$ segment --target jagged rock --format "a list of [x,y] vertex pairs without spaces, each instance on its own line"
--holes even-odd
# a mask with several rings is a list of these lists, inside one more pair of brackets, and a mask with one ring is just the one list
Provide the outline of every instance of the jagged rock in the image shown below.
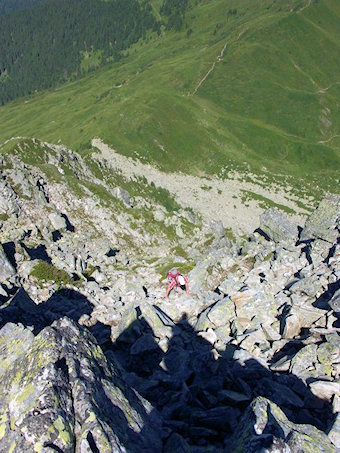
[[14,276],[16,272],[15,270],[9,261],[7,257],[1,244],[0,245],[0,283],[5,281],[9,279]]
[[121,320],[114,324],[117,324],[111,327],[111,339],[114,343],[117,339],[122,333],[128,334],[130,326],[137,320],[138,316],[136,311],[133,307],[129,309],[124,311],[120,319]]
[[275,404],[263,397],[257,397],[252,403],[243,416],[232,437],[226,444],[225,453],[236,451],[240,453],[257,453],[261,451],[287,453],[312,451],[316,453],[336,453],[336,448],[324,433],[313,426],[307,425],[301,425],[290,422],[280,408]]
[[268,350],[270,349],[270,345],[261,329],[259,329],[244,335],[246,336],[245,337],[239,344],[240,346],[255,355],[255,356],[260,355],[260,351]]
[[207,308],[207,309],[201,312],[199,316],[195,325],[195,330],[198,332],[202,331],[206,331],[208,328],[213,327],[212,323],[209,318],[208,315],[209,310],[210,312],[210,307]]
[[303,241],[307,241],[313,239],[321,239],[328,242],[333,243],[335,242],[338,234],[335,227],[339,224],[340,208],[340,195],[329,194],[326,198],[321,201],[318,207],[310,216],[307,220],[304,228],[301,233],[300,238]]
[[337,453],[340,449],[340,413],[337,413],[334,423],[328,434],[329,439],[330,439],[337,449]]
[[217,335],[212,328],[208,328],[207,331],[203,332],[199,332],[198,335],[199,336],[203,338],[207,341],[213,345],[214,345],[218,338]]
[[300,279],[295,282],[290,288],[290,292],[301,293],[303,293],[310,297],[312,297],[317,296],[323,292],[322,289],[322,281],[318,276],[314,274],[312,276]]
[[335,382],[323,381],[314,381],[309,384],[309,386],[313,394],[322,399],[326,400],[331,401],[334,395],[340,397],[340,383]]
[[19,213],[20,209],[18,201],[18,197],[13,189],[9,185],[9,184],[4,181],[0,181],[0,214],[4,214],[8,216]]
[[315,368],[315,363],[317,359],[317,345],[311,344],[304,347],[299,351],[297,353],[292,359],[291,364],[290,371],[298,377],[303,380],[313,377],[317,377],[318,374]]
[[119,452],[132,451],[160,451],[161,446],[160,431],[160,418],[149,404],[139,396],[122,381],[117,372],[108,362],[92,336],[87,331],[76,326],[74,322],[65,318],[44,329],[35,337],[28,329],[12,324],[8,324],[2,328],[0,337],[1,345],[1,404],[0,427],[1,449],[5,451],[41,451],[46,447],[67,453],[75,451],[115,451]]
[[132,207],[131,198],[131,197],[128,191],[120,187],[116,187],[113,192],[114,196],[121,201],[122,201],[125,206],[129,208]]
[[174,453],[172,452],[181,453],[190,453],[191,449],[187,442],[179,435],[175,433],[170,436],[170,437],[167,441],[164,447],[163,452],[164,453]]
[[275,299],[272,294],[259,287],[257,288],[245,290],[230,297],[234,303],[236,308],[236,313],[238,317],[250,319],[256,318],[257,322],[267,324],[275,321],[277,314],[277,304]]
[[299,334],[301,330],[301,326],[299,316],[295,313],[287,313],[287,315],[282,317],[281,320],[281,328],[282,336],[287,339],[293,338]]
[[212,323],[216,327],[220,327],[229,324],[231,320],[235,317],[235,309],[234,304],[231,299],[227,297],[216,303],[208,312],[207,316]]
[[339,313],[340,313],[340,289],[338,289],[334,294],[331,299],[328,303],[334,312]]
[[288,371],[290,367],[291,363],[291,357],[285,355],[275,363],[271,364],[270,369],[275,372],[286,371]]
[[62,230],[66,229],[66,223],[65,218],[60,215],[59,213],[55,212],[49,214],[48,217],[54,230]]
[[281,319],[281,328],[282,334],[284,338],[293,338],[299,334],[302,328],[307,328],[313,325],[317,320],[324,319],[323,325],[327,324],[326,323],[326,311],[321,309],[315,308],[306,304],[299,306],[293,305],[286,313]]
[[195,317],[204,309],[207,304],[203,301],[197,299],[190,296],[176,296],[172,293],[169,299],[158,303],[157,305],[172,321],[176,322],[180,320],[184,316],[190,319],[190,318]]
[[277,243],[282,241],[287,242],[293,243],[297,241],[298,233],[297,226],[290,222],[290,221],[285,214],[275,208],[270,208],[265,211],[260,217],[260,229],[272,240]]
[[269,324],[267,323],[262,324],[261,327],[265,336],[267,340],[271,341],[275,341],[280,340],[281,336],[279,332],[280,328],[280,323],[277,321],[274,322]]
[[321,264],[328,257],[332,244],[329,242],[320,239],[316,239],[310,244],[309,249],[309,255],[315,267]]
[[145,320],[148,325],[152,330],[155,336],[160,339],[171,338],[174,324],[172,319],[168,317],[165,313],[159,311],[158,306],[153,306],[148,303],[141,303],[139,307],[141,314],[140,318]]

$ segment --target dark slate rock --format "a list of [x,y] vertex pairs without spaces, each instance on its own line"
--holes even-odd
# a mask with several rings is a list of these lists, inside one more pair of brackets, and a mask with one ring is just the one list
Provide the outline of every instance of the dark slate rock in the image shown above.
[[190,447],[186,441],[179,435],[175,433],[174,432],[169,438],[165,444],[163,451],[163,453],[190,453],[191,451]]

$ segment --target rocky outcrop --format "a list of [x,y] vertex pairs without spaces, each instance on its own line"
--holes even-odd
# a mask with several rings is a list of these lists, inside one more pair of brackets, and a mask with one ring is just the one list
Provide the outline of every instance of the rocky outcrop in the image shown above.
[[[66,149],[40,143],[36,159],[41,159],[42,168],[54,165],[58,172],[53,181],[37,167],[24,162],[20,151],[3,158],[0,205],[0,292],[1,362],[0,446],[3,451],[175,451],[193,452],[272,451],[334,451],[339,448],[340,372],[339,308],[340,272],[339,197],[328,196],[300,229],[279,211],[271,209],[262,214],[260,228],[246,239],[232,235],[218,222],[204,229],[184,210],[170,216],[165,208],[134,196],[133,200],[127,192],[96,178],[80,156]],[[166,285],[165,276],[171,235],[175,236],[174,263],[189,276],[190,296],[178,289],[172,291],[169,300],[164,299]],[[63,185],[68,167],[81,183],[74,192]],[[145,217],[143,233],[138,231],[138,219],[142,212]],[[95,174],[106,173],[102,166]],[[170,236],[161,236],[164,227]]]
[[298,231],[297,226],[292,223],[282,212],[275,208],[270,208],[263,213],[260,218],[260,228],[269,238],[275,242],[287,241],[292,243],[297,240],[298,235]]
[[301,240],[303,241],[316,239],[320,239],[332,243],[337,239],[337,230],[339,229],[340,221],[340,197],[337,195],[330,194],[323,200],[321,202],[317,209],[312,214],[306,222],[305,226],[301,234]]
[[45,328],[36,337],[29,329],[8,322],[1,330],[0,341],[1,366],[0,377],[1,396],[0,411],[0,434],[1,450],[17,452],[32,451],[38,452],[43,451],[83,452],[94,451],[106,452],[115,451],[120,452],[161,451],[160,429],[162,421],[150,404],[124,383],[115,367],[107,361],[102,351],[91,334],[68,319],[64,318]]

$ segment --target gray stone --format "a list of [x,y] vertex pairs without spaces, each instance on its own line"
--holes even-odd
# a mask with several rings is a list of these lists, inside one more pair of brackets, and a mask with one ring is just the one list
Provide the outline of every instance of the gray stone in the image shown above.
[[282,241],[286,242],[287,241],[293,243],[297,241],[298,233],[297,226],[292,223],[285,214],[275,208],[270,208],[265,211],[260,217],[260,229],[272,240],[277,243]]
[[303,380],[313,377],[317,377],[318,374],[315,368],[315,364],[317,357],[317,345],[311,344],[304,347],[299,351],[296,354],[292,359],[291,363],[290,372],[294,374]]
[[321,201],[318,207],[310,216],[307,220],[304,228],[301,233],[300,239],[304,241],[315,239],[321,239],[334,244],[338,234],[336,227],[339,221],[340,213],[340,195],[329,194],[326,198]]
[[63,318],[34,336],[29,330],[9,323],[1,330],[0,341],[0,435],[2,451],[42,451],[43,445],[53,445],[52,451],[75,452],[76,444],[80,451],[93,451],[93,445],[99,452],[152,451],[161,451],[160,428],[161,424],[160,417],[150,404],[138,395],[121,380],[118,370],[113,368],[106,359],[101,349],[87,330],[78,326],[67,318]]
[[0,283],[5,281],[9,279],[14,276],[16,272],[15,270],[9,261],[6,255],[2,246],[0,244]]
[[334,312],[339,313],[340,313],[340,289],[338,289],[334,294],[331,299],[328,303]]
[[210,321],[217,327],[223,326],[229,324],[231,320],[235,317],[235,309],[234,304],[230,298],[226,297],[220,301],[215,304],[209,311],[207,315]]
[[290,287],[290,292],[294,293],[301,293],[305,294],[310,297],[317,297],[318,293],[322,293],[322,283],[318,277],[318,276],[314,274],[312,276],[300,279]]
[[321,399],[331,401],[334,395],[339,396],[340,396],[340,383],[338,382],[320,381],[314,381],[309,384],[312,393]]
[[340,412],[338,413],[337,414],[334,423],[328,434],[329,439],[330,439],[337,449],[337,453],[340,451]]
[[310,425],[299,425],[291,422],[277,405],[263,397],[257,397],[251,404],[243,416],[231,438],[228,442],[225,449],[225,453],[233,452],[244,453],[273,452],[287,453],[312,451],[316,453],[336,453],[336,449],[325,433]]
[[116,187],[113,192],[114,196],[121,201],[125,206],[129,208],[133,206],[132,205],[131,197],[128,191],[125,190],[120,187]]
[[62,230],[66,229],[66,221],[64,217],[62,217],[59,213],[55,212],[49,214],[48,217],[51,223],[54,230]]

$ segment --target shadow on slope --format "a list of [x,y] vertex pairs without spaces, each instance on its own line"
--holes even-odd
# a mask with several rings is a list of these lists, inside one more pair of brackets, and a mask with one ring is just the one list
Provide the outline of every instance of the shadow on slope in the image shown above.
[[23,288],[19,289],[8,305],[1,309],[0,314],[0,328],[9,322],[16,323],[20,323],[27,327],[29,326],[33,327],[33,333],[36,335],[44,328],[52,324],[52,322],[65,316],[77,322],[83,314],[91,314],[93,307],[86,297],[76,291],[68,289],[64,289],[56,292],[46,301],[37,305],[34,302]]
[[[132,431],[128,420],[114,401],[108,401],[103,392],[98,409],[108,421],[119,419],[119,433],[112,428],[122,444],[127,443],[131,452],[138,453],[146,438],[151,440],[147,427],[160,412],[163,424],[162,437],[165,452],[178,450],[187,444],[198,448],[205,447],[228,450],[229,440],[241,422],[242,417],[254,398],[262,396],[277,404],[292,423],[310,424],[326,432],[332,424],[333,415],[330,403],[315,396],[303,382],[294,375],[286,373],[274,373],[245,350],[233,345],[226,345],[225,351],[216,351],[210,343],[197,334],[185,317],[171,327],[171,337],[166,345],[165,337],[157,343],[155,333],[140,312],[139,318],[123,331],[113,345],[110,338],[111,328],[99,323],[89,329],[102,347],[107,359],[117,372],[117,385],[133,409],[140,415],[142,429],[137,433]],[[54,321],[66,316],[76,321],[84,314],[91,315],[92,305],[84,296],[72,290],[65,290],[55,293],[47,302],[36,305],[24,290],[20,288],[10,304],[0,310],[0,328],[9,322],[32,326],[35,335]],[[270,446],[277,437],[285,440],[285,434],[278,429],[271,431],[272,427],[269,422],[264,431],[266,435],[260,448]],[[149,412],[139,403],[133,388],[152,404],[156,411]],[[136,449],[132,449],[130,441],[135,438]],[[92,452],[97,449],[94,442]]]
[[[172,329],[173,335],[169,342],[167,351],[163,352],[155,340],[153,330],[143,318],[137,320],[119,336],[113,347],[114,353],[108,356],[118,361],[125,371],[124,379],[154,406],[162,415],[164,427],[163,433],[165,445],[171,435],[176,432],[191,445],[200,446],[228,447],[228,438],[233,434],[250,402],[258,396],[262,396],[277,404],[292,423],[311,424],[324,431],[329,427],[333,419],[331,404],[316,397],[300,379],[291,374],[273,373],[243,349],[228,344],[225,351],[215,351],[211,344],[197,334],[184,317],[181,321],[174,325]],[[271,444],[266,436],[266,446]],[[281,439],[286,439],[282,431]],[[269,437],[273,442],[273,433]]]

